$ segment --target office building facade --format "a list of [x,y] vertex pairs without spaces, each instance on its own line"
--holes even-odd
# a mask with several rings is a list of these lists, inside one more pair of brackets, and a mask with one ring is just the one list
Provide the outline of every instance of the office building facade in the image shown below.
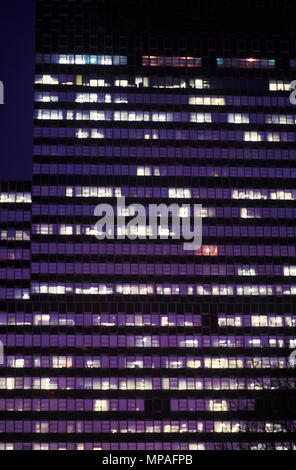
[[[37,1],[32,202],[28,218],[29,238],[29,268],[21,274],[26,280],[23,292],[10,290],[23,288],[19,279],[14,285],[9,276],[18,278],[11,259],[2,263],[7,281],[2,290],[1,335],[5,350],[1,388],[0,445],[2,449],[137,450],[295,449],[293,434],[296,421],[295,374],[288,355],[296,348],[295,325],[295,244],[296,110],[290,99],[290,83],[294,77],[296,64],[295,37],[253,34],[196,33],[193,27],[200,11],[189,2],[190,8],[180,9],[182,33],[175,29],[179,9],[164,32],[149,11],[148,2],[86,1]],[[124,236],[126,228],[116,225],[118,198],[125,198],[126,205],[142,204],[148,214],[149,204],[190,204],[177,215],[187,218],[194,204],[202,204],[202,246],[185,250],[184,240],[175,238],[172,226],[160,228],[157,239],[152,239],[149,227],[140,224],[131,229],[133,237]],[[96,205],[104,203],[114,208],[115,227],[98,240]],[[1,194],[1,212],[10,203],[17,207],[17,188],[4,187]],[[136,212],[127,206],[123,215],[130,221]],[[170,15],[169,8],[159,13]]]

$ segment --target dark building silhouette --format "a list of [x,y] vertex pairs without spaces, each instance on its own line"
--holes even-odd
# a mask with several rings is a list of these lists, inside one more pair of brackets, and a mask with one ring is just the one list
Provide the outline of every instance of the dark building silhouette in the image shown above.
[[[0,382],[0,449],[67,449],[248,450],[295,449],[295,373],[288,356],[296,348],[295,313],[296,276],[295,243],[296,111],[289,98],[291,81],[295,78],[296,56],[291,3],[273,4],[273,23],[266,24],[266,31],[245,33],[232,18],[235,2],[224,2],[223,10],[213,2],[183,2],[173,8],[165,2],[131,1],[37,1],[33,166],[32,188],[22,182],[1,184],[0,337],[5,351]],[[202,204],[202,247],[186,250],[183,239],[174,238],[173,220],[156,239],[149,238],[149,228],[141,225],[134,229],[134,239],[119,237],[124,229],[117,225],[103,240],[97,240],[95,207],[102,202],[115,208],[119,197],[129,205],[176,204]],[[258,26],[265,11],[265,2],[256,2],[254,24]],[[241,2],[241,15],[250,8],[250,2]],[[125,216],[130,222],[135,214],[127,208]],[[186,208],[178,214],[187,217]]]

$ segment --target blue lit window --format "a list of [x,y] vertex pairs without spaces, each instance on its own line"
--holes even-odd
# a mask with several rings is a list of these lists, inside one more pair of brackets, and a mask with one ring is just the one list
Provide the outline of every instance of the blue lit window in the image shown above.
[[217,67],[238,68],[255,68],[266,69],[275,68],[275,59],[268,59],[248,58],[216,58]]

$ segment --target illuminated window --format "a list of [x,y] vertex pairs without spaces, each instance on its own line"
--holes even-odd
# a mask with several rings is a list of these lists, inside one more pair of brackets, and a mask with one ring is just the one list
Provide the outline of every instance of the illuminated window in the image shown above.
[[255,68],[270,69],[275,68],[275,59],[266,59],[248,58],[242,59],[244,58],[217,58],[217,68],[246,68],[251,69]]
[[142,56],[142,66],[161,66],[184,67],[197,67],[201,66],[201,58],[193,57],[179,57],[159,56]]
[[269,91],[290,91],[290,81],[274,80],[270,80],[269,83]]

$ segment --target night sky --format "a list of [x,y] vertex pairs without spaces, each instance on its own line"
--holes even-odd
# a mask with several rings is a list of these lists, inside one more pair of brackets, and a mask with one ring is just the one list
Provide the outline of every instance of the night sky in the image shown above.
[[31,179],[32,169],[33,89],[34,57],[35,0],[11,0],[0,3],[0,79],[4,85],[4,104],[0,106],[0,180],[15,179]]

